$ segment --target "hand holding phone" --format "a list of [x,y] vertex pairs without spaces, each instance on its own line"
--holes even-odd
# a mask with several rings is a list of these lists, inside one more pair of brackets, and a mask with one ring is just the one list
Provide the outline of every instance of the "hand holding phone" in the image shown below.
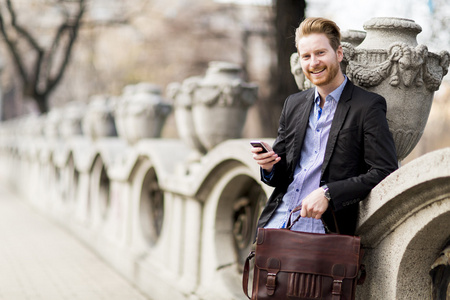
[[270,152],[264,144],[260,141],[251,141],[250,144],[254,147],[258,147],[262,149],[259,153],[263,153]]
[[[255,148],[257,148],[262,149],[258,152],[255,152],[259,150],[252,149],[253,157],[260,166],[261,168],[270,173],[272,170],[274,165],[280,161],[281,159],[271,148],[261,141],[251,141],[250,144]],[[260,155],[268,152],[272,152],[274,154],[270,155]]]

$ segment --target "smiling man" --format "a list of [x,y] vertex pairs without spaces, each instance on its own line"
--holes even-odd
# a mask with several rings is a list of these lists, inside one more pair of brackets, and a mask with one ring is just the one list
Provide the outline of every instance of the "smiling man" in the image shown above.
[[358,203],[368,195],[372,188],[397,168],[396,149],[386,119],[386,100],[381,96],[364,90],[354,85],[341,71],[340,64],[343,58],[343,50],[340,43],[340,29],[333,21],[322,18],[306,18],[296,30],[296,44],[303,72],[316,87],[287,97],[280,118],[277,138],[272,147],[265,143],[270,151],[262,154],[258,147],[252,149],[253,157],[260,166],[262,181],[275,188],[264,209],[258,222],[258,227],[273,228],[284,228],[292,210],[301,204],[301,219],[293,226],[292,230],[317,233],[336,232],[333,214],[335,214],[340,233],[353,235],[356,228]]

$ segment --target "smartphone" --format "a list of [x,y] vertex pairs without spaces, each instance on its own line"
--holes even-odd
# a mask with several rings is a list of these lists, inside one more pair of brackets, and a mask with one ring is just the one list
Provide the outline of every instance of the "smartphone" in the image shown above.
[[264,146],[264,144],[260,141],[251,141],[250,144],[254,147],[258,147],[263,148],[261,149],[263,150],[258,153],[265,153],[270,151]]

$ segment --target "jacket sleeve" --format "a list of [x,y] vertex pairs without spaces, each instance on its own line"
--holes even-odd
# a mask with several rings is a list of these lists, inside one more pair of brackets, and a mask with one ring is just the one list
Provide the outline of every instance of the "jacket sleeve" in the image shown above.
[[387,176],[398,168],[398,164],[395,146],[386,118],[386,102],[383,97],[378,96],[365,111],[363,119],[362,131],[363,135],[362,151],[364,166],[360,169],[367,170],[359,175],[336,181],[327,183],[328,185],[334,209],[338,211],[349,205],[357,203],[366,197],[375,186]]
[[286,116],[286,112],[288,108],[289,96],[285,102],[282,111],[279,122],[278,133],[277,137],[272,146],[273,151],[282,159],[278,163],[274,165],[273,173],[270,178],[263,176],[263,172],[261,170],[261,180],[268,185],[273,187],[277,187],[281,184],[286,184],[288,180],[287,171],[286,151],[285,128]]

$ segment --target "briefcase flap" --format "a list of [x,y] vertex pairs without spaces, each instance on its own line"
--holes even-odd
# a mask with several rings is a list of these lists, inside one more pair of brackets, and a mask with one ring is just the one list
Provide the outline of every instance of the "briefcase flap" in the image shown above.
[[313,274],[325,276],[345,278],[354,278],[358,275],[360,248],[360,238],[355,236],[332,234],[321,234],[298,232],[285,229],[268,229],[260,228],[258,230],[255,263],[257,268],[267,270],[272,269],[271,265],[274,259],[279,261],[279,271],[287,272]]

